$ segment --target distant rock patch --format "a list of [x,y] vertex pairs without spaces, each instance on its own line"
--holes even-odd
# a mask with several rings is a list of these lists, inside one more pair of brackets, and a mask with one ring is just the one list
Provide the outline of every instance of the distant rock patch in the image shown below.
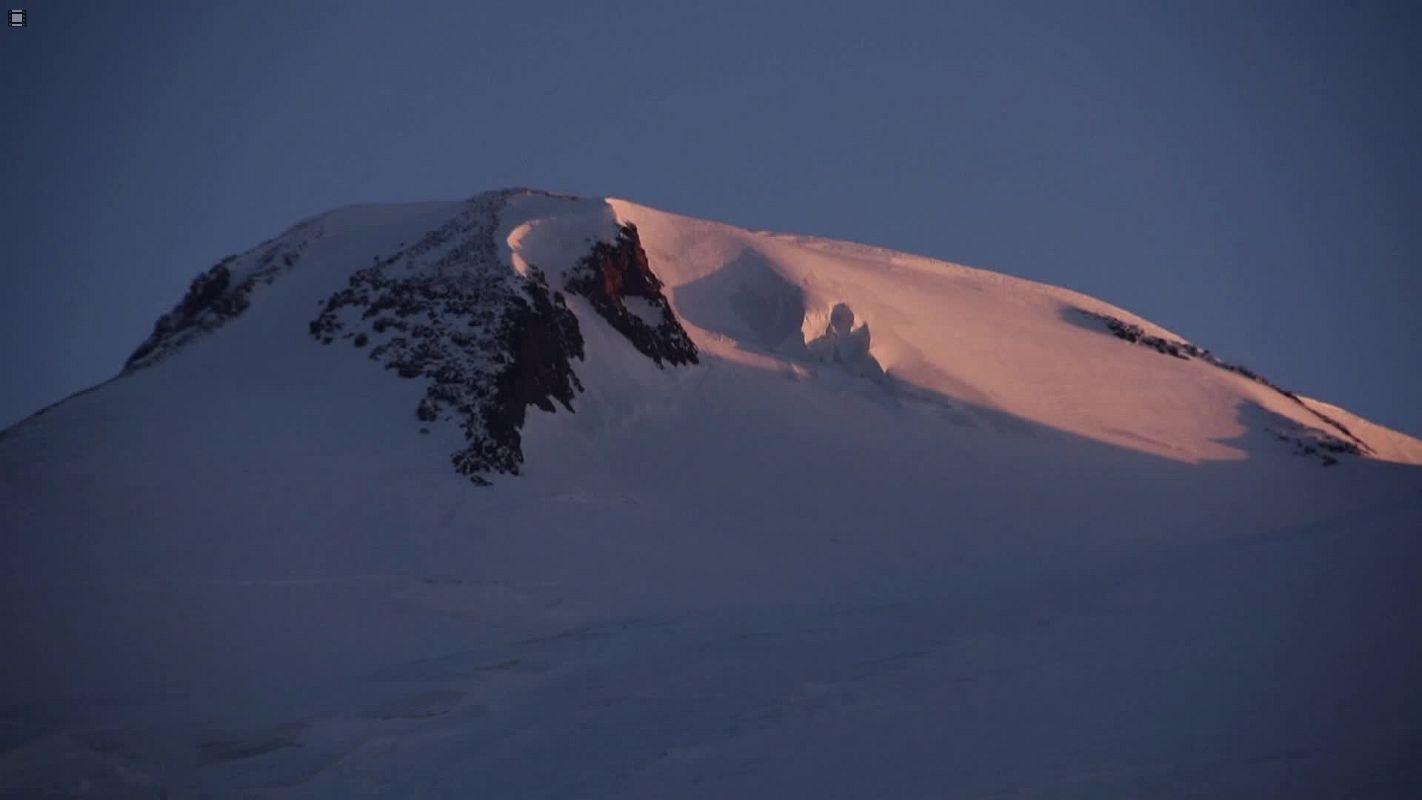
[[1359,456],[1365,454],[1358,444],[1336,437],[1321,430],[1300,426],[1291,426],[1284,429],[1270,429],[1270,433],[1280,440],[1293,445],[1295,455],[1319,458],[1324,466],[1333,466],[1339,462],[1336,456],[1343,455]]
[[193,280],[184,296],[172,310],[158,319],[151,334],[129,357],[123,368],[128,371],[156,363],[192,340],[223,325],[242,314],[249,307],[251,294],[258,283],[270,284],[277,274],[296,265],[305,246],[304,237],[294,246],[287,243],[291,235],[313,224],[309,222],[297,226],[286,234],[258,248],[255,263],[243,278],[237,278],[237,269],[245,257],[229,256]]
[[1299,455],[1321,455],[1326,467],[1337,462],[1330,454],[1362,455],[1372,453],[1372,449],[1339,422],[1304,403],[1296,393],[1280,387],[1245,367],[1221,359],[1208,350],[1187,342],[1147,334],[1141,327],[1112,316],[1081,309],[1072,309],[1080,316],[1103,323],[1107,331],[1118,338],[1168,355],[1187,360],[1195,358],[1218,368],[1235,373],[1271,389],[1288,398],[1346,438],[1340,438],[1326,432],[1303,428],[1299,431],[1283,433],[1274,432],[1279,439],[1296,443]]

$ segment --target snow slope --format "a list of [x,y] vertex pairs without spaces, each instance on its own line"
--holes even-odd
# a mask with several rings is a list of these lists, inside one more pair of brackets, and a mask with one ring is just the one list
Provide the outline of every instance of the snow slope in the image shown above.
[[[1415,578],[1422,565],[1422,442],[1198,356],[1169,355],[1184,339],[1125,311],[1070,291],[863,245],[737,229],[631,204],[518,191],[454,203],[353,207],[315,217],[227,264],[222,301],[176,315],[159,343],[120,377],[57,405],[0,435],[0,608],[0,794],[20,796],[509,797],[1415,797],[1422,793],[1422,607]],[[389,279],[481,272],[480,292],[542,280],[555,292],[581,273],[594,242],[612,242],[629,222],[698,360],[656,364],[582,294],[565,292],[582,344],[570,406],[528,407],[517,475],[491,472],[479,488],[449,462],[468,442],[458,416],[415,417],[432,378],[398,378],[353,342],[370,318],[351,312],[329,346],[307,329],[332,295],[367,268]],[[648,330],[664,323],[657,300],[628,294],[622,306]],[[474,372],[518,356],[488,344]],[[460,237],[488,229],[491,257]]]

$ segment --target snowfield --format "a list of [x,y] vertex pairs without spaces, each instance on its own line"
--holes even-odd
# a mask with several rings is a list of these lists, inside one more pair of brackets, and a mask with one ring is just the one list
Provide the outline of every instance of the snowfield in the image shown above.
[[[1068,290],[864,245],[739,229],[620,201],[512,190],[460,202],[351,207],[319,215],[231,261],[123,374],[0,433],[0,794],[6,797],[977,798],[1419,798],[1422,779],[1422,442],[1274,385],[1127,311]],[[528,406],[517,473],[487,472],[480,487],[450,465],[469,439],[457,415],[416,416],[432,378],[400,376],[371,356],[402,330],[355,339],[380,317],[349,305],[328,345],[310,327],[331,297],[367,268],[386,280],[478,276],[493,317],[467,320],[477,342],[518,342],[496,314],[540,279],[576,319],[583,357],[569,360],[579,386],[568,405]],[[629,223],[698,360],[657,364],[570,284],[596,242],[613,242]],[[621,304],[638,329],[669,336],[657,299],[628,294]],[[529,354],[488,344],[461,375],[487,376]],[[433,302],[408,319],[458,329]]]

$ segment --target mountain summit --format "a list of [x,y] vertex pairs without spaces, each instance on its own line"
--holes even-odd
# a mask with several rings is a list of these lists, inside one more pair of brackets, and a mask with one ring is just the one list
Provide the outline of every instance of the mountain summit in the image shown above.
[[317,216],[200,274],[113,379],[0,433],[0,507],[4,507],[0,793],[117,796],[193,795],[594,797],[965,796],[1415,796],[1422,774],[1412,759],[1422,701],[1421,608],[1422,442],[1285,387],[1127,311],[1072,291],[880,248],[736,228],[619,201],[507,189],[456,202],[348,207]]
[[[484,484],[490,474],[519,472],[525,408],[574,411],[580,371],[598,373],[597,361],[634,357],[625,345],[586,360],[583,326],[608,326],[639,354],[664,368],[698,364],[698,341],[718,360],[808,379],[828,369],[867,379],[896,402],[937,404],[968,420],[979,409],[1115,445],[1188,462],[1244,458],[1252,448],[1245,434],[1265,432],[1332,466],[1335,453],[1422,464],[1422,443],[1317,401],[1302,397],[1130,313],[1067,290],[895,252],[820,239],[753,232],[675,216],[618,200],[588,200],[528,190],[505,190],[451,204],[344,209],[314,218],[242,256],[229,257],[201,275],[128,360],[127,373],[150,367],[241,317],[261,294],[288,294],[286,273],[296,270],[323,275],[322,306],[303,323],[314,339],[360,348],[371,361],[425,387],[414,415],[422,423],[453,423],[462,429],[469,445],[452,457],[459,471]],[[375,252],[350,252],[359,241]]]

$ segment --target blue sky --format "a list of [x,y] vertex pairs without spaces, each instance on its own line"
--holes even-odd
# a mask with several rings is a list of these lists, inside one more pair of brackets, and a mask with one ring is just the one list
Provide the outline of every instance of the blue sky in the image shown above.
[[32,2],[29,28],[0,30],[0,333],[9,365],[0,392],[0,426],[111,375],[197,272],[314,212],[349,203],[461,197],[512,184],[628,199],[699,217],[880,244],[1067,286],[1131,309],[1284,385],[1422,435],[1422,231],[1422,113],[1414,87],[1422,69],[1422,6],[1380,2],[719,2],[111,3]]

